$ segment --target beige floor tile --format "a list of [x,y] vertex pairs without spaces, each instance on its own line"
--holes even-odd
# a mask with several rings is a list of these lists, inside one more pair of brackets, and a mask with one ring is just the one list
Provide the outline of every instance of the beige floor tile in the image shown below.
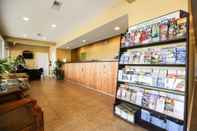
[[102,94],[77,85],[62,81],[48,80],[38,81],[31,82],[32,87],[30,91],[30,95],[37,100],[39,105],[40,105],[44,112],[45,131],[145,131],[145,129],[135,125],[129,124],[114,116],[112,110],[114,98]]

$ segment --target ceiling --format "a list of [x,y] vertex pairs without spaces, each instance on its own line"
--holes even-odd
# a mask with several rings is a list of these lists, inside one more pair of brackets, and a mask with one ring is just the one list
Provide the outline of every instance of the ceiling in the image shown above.
[[[102,40],[118,35],[125,32],[128,28],[128,15],[124,15],[112,21],[89,32],[71,41],[61,46],[60,48],[71,49],[73,49],[86,45]],[[118,27],[121,29],[117,30],[116,30],[114,29]]]
[[[69,32],[81,27],[104,12],[105,10],[114,6],[122,0],[56,0],[62,2],[62,6],[60,10],[55,10],[51,8],[52,4],[53,4],[54,0],[0,0],[0,28],[1,34],[8,36],[30,39],[48,41],[53,42],[57,42],[61,38],[69,34]],[[29,18],[29,21],[25,21],[24,18],[25,17]],[[52,24],[57,25],[53,29]]]

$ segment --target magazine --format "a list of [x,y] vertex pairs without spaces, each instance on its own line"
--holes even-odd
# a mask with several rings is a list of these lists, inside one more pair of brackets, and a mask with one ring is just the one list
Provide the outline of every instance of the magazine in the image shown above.
[[172,112],[173,113],[174,112],[175,100],[170,98],[166,97],[165,102],[164,110],[168,112]]
[[163,20],[160,24],[160,41],[164,41],[168,39],[168,22],[170,21],[166,20]]
[[156,111],[160,112],[164,112],[165,102],[165,97],[163,96],[158,96],[157,102],[156,105]]
[[187,32],[187,18],[185,17],[183,18],[181,18],[177,20],[177,24],[178,28],[177,31],[178,29],[177,33],[177,37],[185,37]]
[[142,102],[142,106],[146,108],[149,108],[150,100],[151,94],[146,90],[145,90],[143,95]]

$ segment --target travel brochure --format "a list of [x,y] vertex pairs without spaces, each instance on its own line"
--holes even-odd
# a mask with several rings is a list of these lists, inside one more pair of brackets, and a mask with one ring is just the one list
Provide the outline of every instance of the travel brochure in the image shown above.
[[172,40],[180,38],[185,38],[187,33],[187,18],[185,17],[181,18],[177,18],[173,17],[174,18],[166,18],[158,22],[149,24],[144,26],[140,26],[136,28],[132,29],[131,29],[122,36],[121,43],[122,47],[131,47],[137,45],[149,44],[150,43],[162,41]]
[[122,54],[121,55],[120,60],[120,64],[185,64],[186,62],[186,44],[184,43],[174,43],[176,44],[165,46],[167,45],[159,46],[149,47],[145,48],[135,49],[128,50]]
[[136,108],[131,106],[132,105],[124,104],[126,103],[122,103],[116,106],[115,107],[115,113],[119,116],[132,123],[135,123],[135,114],[139,109]]
[[117,92],[117,98],[121,99],[146,108],[157,111],[176,118],[183,120],[184,116],[184,96],[178,95],[162,92],[144,89],[139,88],[134,85],[131,85],[121,84]]
[[0,81],[0,93],[4,93],[8,91],[7,85],[8,86],[6,82],[4,81]]
[[141,112],[141,119],[145,121],[154,125],[163,129],[166,129],[168,131],[183,131],[183,125],[177,123],[167,119],[168,120],[164,120],[164,119],[158,117],[146,110],[142,109]]
[[181,67],[176,68],[174,67],[167,67],[169,68],[161,67],[139,67],[129,66],[125,66],[125,68],[121,69],[118,74],[118,79],[119,81],[132,83],[140,85],[150,86],[156,88],[162,88],[172,90],[185,92],[185,68]]

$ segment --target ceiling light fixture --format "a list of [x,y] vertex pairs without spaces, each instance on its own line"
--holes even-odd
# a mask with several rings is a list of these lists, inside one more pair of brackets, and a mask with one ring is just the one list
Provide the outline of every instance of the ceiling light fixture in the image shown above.
[[116,31],[120,30],[120,28],[121,27],[117,26],[113,29]]
[[23,17],[24,22],[25,21],[29,21],[29,18],[27,17]]
[[83,43],[87,42],[85,41],[87,40],[82,40]]
[[51,26],[52,28],[56,28],[58,26],[56,24],[52,24]]

